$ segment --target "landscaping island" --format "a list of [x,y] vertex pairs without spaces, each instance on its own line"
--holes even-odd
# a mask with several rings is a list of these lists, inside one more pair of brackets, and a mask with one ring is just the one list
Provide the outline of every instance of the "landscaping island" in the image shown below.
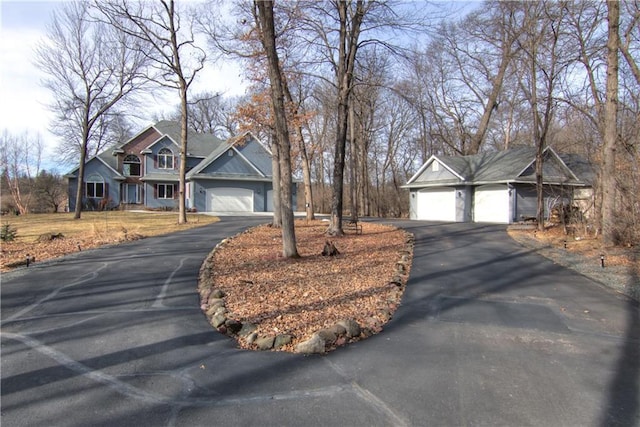
[[[257,350],[274,350],[305,353],[322,353],[378,333],[391,318],[400,303],[410,271],[413,249],[413,237],[408,233],[395,227],[374,223],[362,223],[362,233],[350,229],[344,236],[328,238],[326,234],[328,222],[296,220],[297,247],[301,258],[287,259],[282,257],[281,230],[263,224],[221,242],[205,261],[201,270],[199,288],[202,308],[212,326],[220,332],[236,339],[241,348]],[[321,255],[327,242],[334,244],[339,253],[334,256]]]

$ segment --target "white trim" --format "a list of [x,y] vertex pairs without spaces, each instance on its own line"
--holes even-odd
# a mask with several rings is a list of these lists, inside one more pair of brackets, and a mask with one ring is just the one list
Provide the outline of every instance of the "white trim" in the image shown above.
[[[577,181],[582,182],[566,164],[555,151],[550,147],[546,147],[543,151],[543,156],[549,150],[553,156],[559,161],[561,166],[565,168],[573,178]],[[526,167],[519,172],[516,176],[516,178],[521,176],[526,170],[536,162],[535,156],[534,159],[526,165]],[[544,174],[543,177],[544,180]]]
[[465,178],[461,176],[445,163],[435,155],[432,155],[421,167],[410,179],[405,185],[411,184],[430,166],[433,161],[437,161],[439,165],[443,166],[444,168],[458,178],[460,181],[465,182]]

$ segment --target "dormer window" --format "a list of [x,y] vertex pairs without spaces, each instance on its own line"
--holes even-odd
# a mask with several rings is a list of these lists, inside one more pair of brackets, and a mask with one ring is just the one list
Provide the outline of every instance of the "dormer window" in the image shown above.
[[435,160],[432,164],[432,171],[434,172],[438,172],[440,168],[438,167],[440,166],[438,162],[436,161]]
[[167,148],[163,148],[158,152],[157,159],[157,167],[160,169],[174,169],[174,156],[171,150]]
[[130,154],[125,157],[123,161],[123,174],[126,176],[141,176],[141,163],[139,158],[135,155]]

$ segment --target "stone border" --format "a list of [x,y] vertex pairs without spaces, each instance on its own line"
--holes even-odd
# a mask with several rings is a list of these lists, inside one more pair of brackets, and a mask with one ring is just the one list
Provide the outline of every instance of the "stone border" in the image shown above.
[[[396,264],[396,273],[389,283],[396,285],[397,289],[394,301],[389,300],[389,308],[381,310],[379,314],[385,320],[381,323],[371,316],[366,325],[361,325],[354,319],[342,319],[330,327],[321,329],[312,334],[310,338],[297,344],[294,349],[294,353],[307,354],[325,353],[341,346],[367,338],[382,331],[384,324],[388,323],[400,302],[408,279],[412,260],[414,241],[414,236],[405,231],[406,240],[404,249],[399,251],[400,259]],[[212,251],[205,260],[200,268],[198,289],[201,302],[200,307],[212,326],[219,332],[237,340],[241,340],[260,351],[273,350],[280,350],[285,346],[291,343],[295,337],[289,334],[268,335],[262,336],[257,333],[257,326],[249,322],[243,322],[233,319],[233,315],[226,309],[224,299],[226,295],[223,290],[213,288],[212,278],[214,267],[213,259],[217,250],[235,238],[250,231],[250,228],[234,236],[222,240]]]

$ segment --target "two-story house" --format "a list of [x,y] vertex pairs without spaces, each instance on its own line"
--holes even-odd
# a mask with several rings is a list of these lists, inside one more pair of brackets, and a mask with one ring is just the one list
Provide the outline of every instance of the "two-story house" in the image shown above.
[[[129,140],[88,160],[85,166],[85,179],[82,202],[86,210],[121,207],[127,209],[177,209],[180,154],[180,123],[169,121],[161,121],[146,128]],[[264,145],[249,133],[224,142],[214,135],[190,131],[188,137],[186,188],[186,208],[202,212],[272,212],[272,182],[271,153]],[[69,210],[75,210],[78,167],[68,173]]]

